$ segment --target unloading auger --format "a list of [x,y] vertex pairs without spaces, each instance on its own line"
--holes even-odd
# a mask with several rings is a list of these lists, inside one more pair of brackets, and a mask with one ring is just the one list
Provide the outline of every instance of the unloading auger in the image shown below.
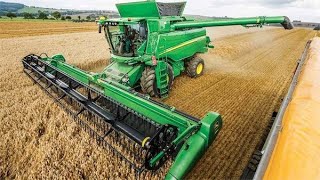
[[[135,170],[138,176],[146,169],[156,171],[166,163],[172,163],[165,179],[182,179],[192,168],[205,152],[215,139],[222,126],[221,115],[210,111],[201,120],[179,111],[174,108],[150,99],[150,96],[166,97],[175,78],[185,71],[191,77],[197,77],[203,74],[204,62],[197,54],[207,52],[208,48],[212,48],[210,38],[206,36],[206,31],[203,27],[234,25],[253,26],[261,26],[268,23],[280,23],[287,29],[292,29],[293,27],[288,18],[283,16],[273,17],[240,18],[203,21],[188,20],[182,16],[185,3],[160,3],[153,1],[146,1],[121,4],[116,4],[122,18],[107,20],[102,18],[99,22],[99,31],[104,30],[111,52],[111,62],[102,73],[86,72],[72,65],[67,64],[65,58],[60,54],[49,57],[45,54],[37,55],[31,54],[23,58],[24,72],[46,91],[49,95],[79,123],[81,127],[91,135],[97,142],[108,150],[114,152],[119,159]],[[140,94],[135,90],[140,88],[146,94]]]

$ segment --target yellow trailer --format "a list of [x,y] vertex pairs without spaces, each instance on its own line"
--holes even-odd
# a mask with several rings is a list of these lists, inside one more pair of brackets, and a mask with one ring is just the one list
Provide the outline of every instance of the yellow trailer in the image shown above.
[[308,42],[304,53],[300,61],[288,93],[282,104],[281,108],[274,123],[263,150],[262,151],[262,158],[255,174],[254,179],[276,180],[295,179],[320,179],[320,93],[320,38],[316,37]]

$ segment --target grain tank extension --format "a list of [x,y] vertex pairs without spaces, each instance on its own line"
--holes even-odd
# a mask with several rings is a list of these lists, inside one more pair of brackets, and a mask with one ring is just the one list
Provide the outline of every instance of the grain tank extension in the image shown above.
[[210,38],[206,34],[206,29],[203,27],[225,26],[240,25],[248,27],[261,27],[266,24],[279,23],[286,29],[292,29],[293,26],[288,18],[284,16],[268,17],[263,16],[259,17],[245,18],[220,19],[204,20],[200,21],[196,20],[190,20],[182,16],[186,2],[176,3],[161,3],[153,1],[146,1],[121,4],[116,4],[121,18],[107,20],[103,19],[99,21],[99,33],[103,28],[111,50],[111,58],[112,62],[103,72],[110,80],[134,88],[141,88],[144,93],[151,96],[166,97],[173,83],[174,78],[185,72],[192,78],[200,77],[203,73],[204,67],[204,60],[197,55],[208,51],[208,48],[213,48]]

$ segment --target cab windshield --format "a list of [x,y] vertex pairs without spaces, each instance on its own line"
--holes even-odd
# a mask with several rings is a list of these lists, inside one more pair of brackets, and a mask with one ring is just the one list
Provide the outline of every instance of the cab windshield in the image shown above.
[[129,57],[134,57],[138,55],[138,50],[142,44],[146,41],[147,35],[147,31],[145,23],[135,23],[137,24],[120,25],[112,26],[108,25],[106,29],[107,33],[106,33],[108,41],[112,50],[113,54],[120,56]]

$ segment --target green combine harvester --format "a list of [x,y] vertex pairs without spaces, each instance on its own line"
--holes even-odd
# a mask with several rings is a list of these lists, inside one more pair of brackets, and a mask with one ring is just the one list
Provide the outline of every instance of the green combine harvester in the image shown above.
[[[213,47],[204,27],[239,25],[260,27],[265,24],[272,23],[281,23],[285,29],[292,29],[293,27],[288,18],[283,16],[224,19],[216,19],[204,21],[189,20],[182,16],[183,11],[186,3],[163,3],[151,1],[129,3],[117,4],[121,19],[100,19],[99,24],[99,32],[103,30],[110,46],[111,56],[111,63],[100,73],[87,72],[67,63],[63,55],[56,55],[49,57],[45,54],[37,55],[31,54],[23,58],[24,71],[38,84],[88,132],[102,146],[133,169],[134,169],[138,177],[144,170],[151,170],[155,172],[166,163],[172,163],[165,179],[182,179],[192,168],[205,152],[215,139],[222,126],[221,115],[210,111],[201,120],[151,99],[150,96],[167,97],[174,78],[185,72],[192,78],[202,75],[204,68],[204,60],[197,55],[206,52]],[[145,94],[139,93],[140,89]]]

